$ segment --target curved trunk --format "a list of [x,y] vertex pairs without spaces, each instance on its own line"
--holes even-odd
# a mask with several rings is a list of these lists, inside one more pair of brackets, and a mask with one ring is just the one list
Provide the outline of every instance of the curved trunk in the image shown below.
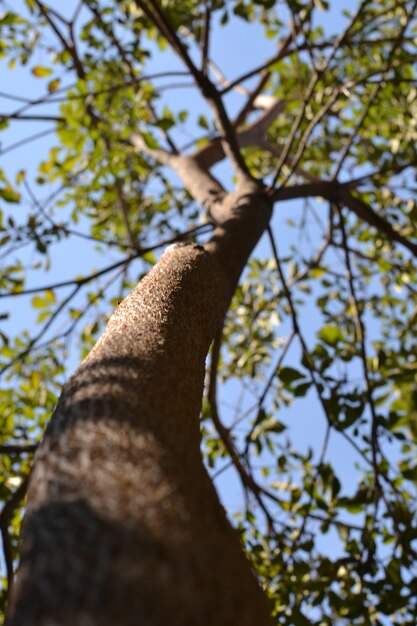
[[218,228],[205,248],[192,243],[171,246],[152,270],[115,311],[98,343],[67,383],[38,454],[31,477],[20,564],[9,617],[9,626],[153,626],[205,624],[212,626],[262,626],[270,624],[267,603],[244,556],[237,535],[228,522],[201,460],[198,419],[204,382],[205,358],[211,341],[222,320],[242,268],[268,222],[271,207],[262,193],[249,190],[248,195],[228,196],[217,209]]

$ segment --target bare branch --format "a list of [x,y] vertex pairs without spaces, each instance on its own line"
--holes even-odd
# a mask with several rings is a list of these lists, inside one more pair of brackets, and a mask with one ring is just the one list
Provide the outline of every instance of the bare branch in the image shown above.
[[27,144],[52,134],[56,132],[56,128],[50,129],[52,128],[36,133],[32,135],[7,146],[4,148],[0,149],[0,156],[3,156],[8,153]]
[[9,120],[14,119],[12,120],[25,121],[47,121],[64,123],[66,121],[64,117],[49,115],[24,115],[14,114],[0,113],[0,122]]
[[211,4],[210,0],[206,0],[205,7],[204,24],[203,28],[202,47],[202,55],[201,70],[204,75],[208,74],[207,73],[209,54],[209,47],[210,31],[211,23],[210,25],[211,13]]
[[[254,106],[263,106],[259,104],[259,98],[270,77],[271,72],[267,71],[260,74],[260,78],[257,85],[255,87],[248,95],[247,100],[243,107],[233,122],[233,127],[238,128],[245,122],[248,115],[253,110]],[[277,98],[273,98],[274,102]],[[267,106],[263,108],[267,109]]]
[[212,203],[216,201],[225,194],[225,190],[217,179],[192,156],[187,156],[175,155],[161,149],[157,149],[149,148],[141,136],[137,133],[132,133],[130,137],[131,142],[137,150],[144,152],[161,163],[170,166],[180,178],[186,188],[194,199],[204,205],[205,209],[209,209]]
[[[274,100],[270,107],[256,120],[246,128],[237,133],[236,138],[240,147],[245,147],[253,145],[258,145],[265,148],[265,139],[264,135],[269,127],[280,113],[284,110],[286,101],[273,99]],[[209,168],[226,157],[223,143],[220,138],[217,138],[205,146],[191,155],[204,168]]]
[[[34,0],[35,3],[41,14],[46,20],[65,49],[69,52],[74,63],[74,67],[79,77],[84,77],[85,75],[84,69],[81,63],[74,46],[73,42],[67,40],[57,26],[50,16],[49,11],[53,11],[50,7],[46,7],[40,0]],[[65,20],[66,25],[69,25],[67,21]]]
[[338,199],[347,207],[355,213],[359,217],[375,228],[380,232],[385,234],[390,241],[399,243],[410,251],[413,255],[417,257],[417,243],[410,241],[393,228],[390,223],[380,216],[360,198],[353,195],[345,186],[341,186],[336,198],[336,203]]
[[72,25],[73,27],[78,18],[82,8],[84,4],[84,0],[79,0],[72,17],[70,21]]
[[274,64],[289,54],[299,51],[300,48],[289,50],[289,46],[292,41],[292,34],[290,33],[282,42],[278,51],[274,56],[252,70],[243,74],[232,82],[229,82],[220,92],[221,97],[238,86],[243,82],[261,74],[270,68]]
[[150,148],[146,143],[141,134],[137,132],[133,132],[130,136],[130,142],[138,152],[144,152],[150,156],[154,159],[163,164],[173,167],[174,158],[173,154],[161,148]]
[[5,444],[0,446],[0,454],[6,454],[4,455],[15,454],[21,454],[34,453],[39,445],[36,444]]

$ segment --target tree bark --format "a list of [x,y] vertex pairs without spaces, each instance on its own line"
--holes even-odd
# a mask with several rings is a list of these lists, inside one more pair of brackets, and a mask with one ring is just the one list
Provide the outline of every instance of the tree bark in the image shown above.
[[167,626],[206,624],[213,626],[262,626],[271,625],[267,602],[244,556],[237,535],[228,522],[201,459],[199,421],[207,351],[228,306],[243,267],[270,219],[271,207],[264,193],[253,185],[216,203],[215,216],[217,226],[210,242],[203,247],[196,244],[178,244],[167,249],[158,263],[116,310],[97,344],[66,385],[37,456],[30,482],[19,569],[10,607],[8,626]]

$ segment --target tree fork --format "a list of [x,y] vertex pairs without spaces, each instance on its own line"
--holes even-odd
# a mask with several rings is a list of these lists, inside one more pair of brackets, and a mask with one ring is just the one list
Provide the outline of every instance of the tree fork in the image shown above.
[[230,525],[201,460],[198,416],[201,405],[206,355],[211,342],[222,321],[246,261],[269,222],[272,204],[254,183],[216,202],[211,213],[217,225],[211,239],[204,247],[193,243],[170,246],[152,270],[120,305],[110,319],[101,338],[66,385],[37,456],[30,482],[21,553],[21,562],[11,602],[8,626],[139,626],[206,624],[213,626],[270,626],[271,622],[265,598],[243,554],[238,537]]

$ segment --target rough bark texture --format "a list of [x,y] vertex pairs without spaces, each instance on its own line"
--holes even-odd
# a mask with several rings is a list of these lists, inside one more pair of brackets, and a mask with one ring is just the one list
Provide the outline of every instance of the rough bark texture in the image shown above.
[[154,269],[118,307],[100,340],[66,385],[38,455],[31,478],[20,565],[8,622],[9,626],[181,626],[201,624],[212,626],[267,626],[270,622],[267,604],[243,554],[238,537],[229,524],[201,460],[198,417],[201,405],[206,353],[219,326],[241,270],[270,218],[270,207],[260,192],[231,198],[218,210],[216,235],[205,249],[192,243],[170,246]]

